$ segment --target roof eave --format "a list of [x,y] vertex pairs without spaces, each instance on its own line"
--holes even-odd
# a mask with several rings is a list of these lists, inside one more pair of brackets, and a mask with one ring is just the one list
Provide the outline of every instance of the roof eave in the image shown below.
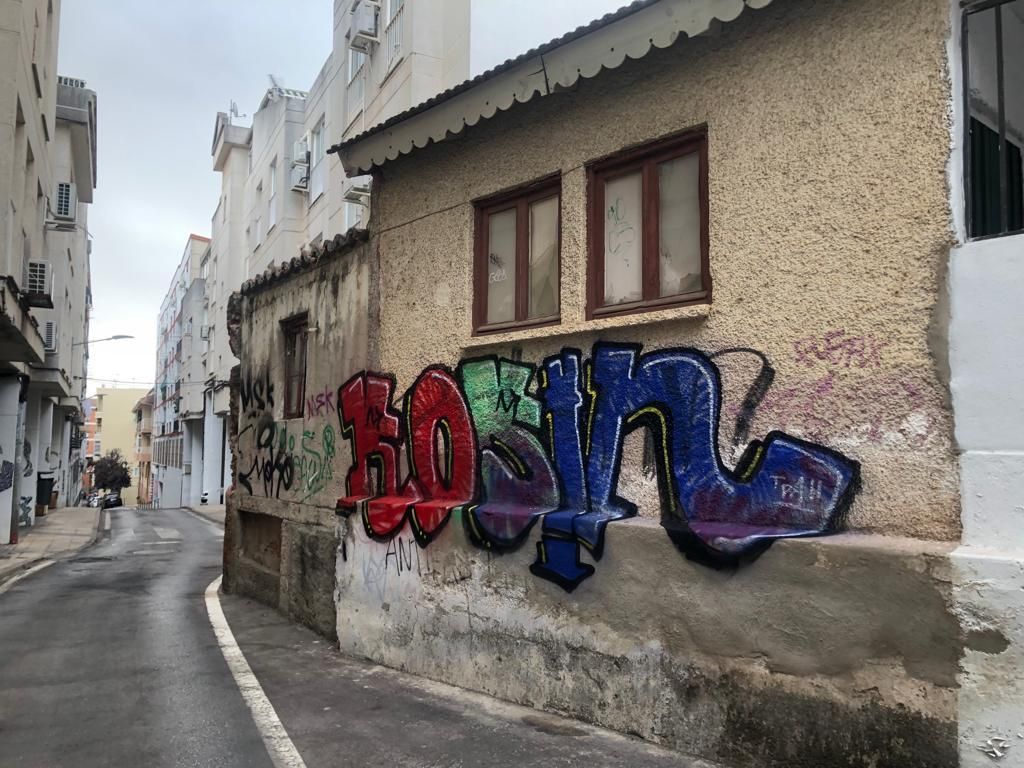
[[668,48],[681,36],[696,37],[708,31],[716,21],[727,22],[734,20],[747,8],[764,8],[773,0],[659,0],[559,44],[543,46],[480,77],[471,87],[455,87],[449,96],[410,110],[407,117],[387,122],[331,149],[338,154],[349,177],[365,174],[391,160],[434,142],[440,142],[512,106],[574,86],[579,80],[593,78],[605,69],[616,69],[627,59],[641,59],[653,48]]

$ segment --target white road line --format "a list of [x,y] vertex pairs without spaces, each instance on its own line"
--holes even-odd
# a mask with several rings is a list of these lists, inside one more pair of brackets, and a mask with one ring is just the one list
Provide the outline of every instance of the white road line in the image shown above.
[[51,560],[43,560],[8,580],[0,586],[0,594],[4,593],[10,589],[18,582],[32,574],[52,565],[55,561]]
[[220,575],[206,588],[205,601],[210,620],[224,657],[255,722],[270,756],[276,768],[306,768],[304,761],[290,738],[238,645],[221,608],[218,592],[221,582]]
[[181,534],[178,530],[171,528],[153,526],[153,530],[160,539],[168,540],[169,539],[179,540],[182,538]]

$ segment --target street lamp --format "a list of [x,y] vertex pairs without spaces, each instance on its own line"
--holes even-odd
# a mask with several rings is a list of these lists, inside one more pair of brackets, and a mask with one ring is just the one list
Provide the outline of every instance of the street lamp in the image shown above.
[[135,337],[131,335],[126,335],[120,334],[98,339],[87,340],[73,343],[72,347],[82,345],[98,343],[104,341],[128,339],[134,339]]

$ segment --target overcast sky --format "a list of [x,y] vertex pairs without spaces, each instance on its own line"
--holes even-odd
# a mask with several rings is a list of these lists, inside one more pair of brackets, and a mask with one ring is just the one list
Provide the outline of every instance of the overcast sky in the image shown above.
[[[93,237],[92,272],[94,308],[89,337],[96,339],[117,334],[133,334],[135,339],[101,343],[91,347],[89,389],[115,382],[138,386],[151,386],[155,372],[156,317],[190,232],[207,236],[221,186],[210,153],[215,115],[236,101],[242,113],[252,114],[274,73],[287,88],[308,89],[330,52],[332,29],[332,0],[180,0],[170,3],[147,0],[63,0],[61,14],[58,73],[84,79],[98,98],[98,185],[89,214],[89,229]],[[509,19],[488,67],[625,4],[618,0],[474,0],[485,5],[488,17]]]

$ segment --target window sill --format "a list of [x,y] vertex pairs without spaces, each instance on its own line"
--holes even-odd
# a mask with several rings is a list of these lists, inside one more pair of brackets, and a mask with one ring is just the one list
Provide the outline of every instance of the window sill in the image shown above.
[[463,342],[460,348],[464,351],[511,344],[539,339],[553,338],[616,329],[665,323],[679,321],[702,321],[711,316],[711,303],[703,303],[630,314],[621,314],[581,321],[539,326],[475,336]]

